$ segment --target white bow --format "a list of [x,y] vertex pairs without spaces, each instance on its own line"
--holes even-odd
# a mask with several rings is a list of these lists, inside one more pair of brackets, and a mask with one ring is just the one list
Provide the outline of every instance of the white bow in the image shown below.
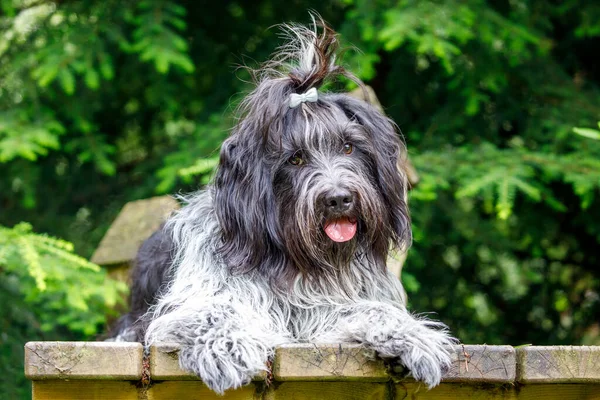
[[290,96],[290,101],[289,108],[295,108],[302,103],[307,102],[317,102],[318,98],[318,94],[317,89],[313,87],[304,93],[300,94],[292,93]]

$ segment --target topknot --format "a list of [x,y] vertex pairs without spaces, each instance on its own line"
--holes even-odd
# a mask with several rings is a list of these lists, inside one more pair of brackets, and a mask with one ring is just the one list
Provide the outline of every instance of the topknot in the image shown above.
[[308,26],[297,24],[282,24],[282,37],[287,40],[287,43],[279,47],[277,51],[269,61],[258,71],[259,81],[266,79],[278,79],[287,80],[293,92],[302,93],[314,87],[318,89],[324,82],[334,80],[340,76],[344,76],[354,81],[362,87],[362,83],[355,76],[336,63],[338,57],[340,45],[337,33],[316,13],[311,13],[312,24]]

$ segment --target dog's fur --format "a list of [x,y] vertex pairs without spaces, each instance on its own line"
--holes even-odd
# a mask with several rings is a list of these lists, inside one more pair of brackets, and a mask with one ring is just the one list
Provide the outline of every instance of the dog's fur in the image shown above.
[[[286,26],[288,42],[257,74],[257,86],[242,102],[239,122],[222,146],[220,162],[213,185],[184,199],[187,204],[141,247],[133,276],[132,309],[118,324],[119,339],[144,341],[146,345],[164,341],[180,343],[180,367],[196,374],[217,393],[246,384],[265,367],[276,345],[301,342],[322,343],[355,342],[375,350],[382,357],[396,359],[430,387],[439,383],[444,369],[450,365],[448,345],[453,343],[443,324],[411,315],[407,310],[400,280],[386,270],[386,258],[391,247],[405,248],[410,240],[410,223],[406,200],[406,178],[396,165],[405,150],[394,124],[365,102],[340,94],[319,93],[318,102],[306,102],[295,108],[288,107],[291,93],[303,93],[339,75],[355,78],[335,63],[337,37],[325,24],[320,35],[315,27]],[[324,234],[325,221],[341,217],[357,221],[357,236],[344,243],[336,243]],[[345,197],[343,210],[332,206],[329,199],[341,192]]]

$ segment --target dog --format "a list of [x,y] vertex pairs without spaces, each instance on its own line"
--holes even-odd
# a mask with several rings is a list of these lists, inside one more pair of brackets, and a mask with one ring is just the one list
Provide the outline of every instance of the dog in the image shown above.
[[411,239],[410,218],[406,200],[407,180],[396,164],[406,151],[395,124],[366,102],[341,94],[323,92],[320,86],[344,75],[362,86],[360,80],[336,63],[339,45],[336,33],[316,17],[311,26],[284,25],[286,42],[267,63],[255,72],[256,88],[241,102],[237,124],[221,147],[219,164],[212,183],[205,189],[182,199],[186,205],[141,246],[134,269],[131,293],[131,311],[118,322],[115,333],[117,340],[141,341],[148,346],[158,342],[180,343],[179,366],[197,375],[210,388],[218,393],[244,385],[265,369],[277,345],[296,343],[359,343],[384,358],[396,360],[409,369],[413,377],[433,388],[450,365],[449,345],[456,342],[444,324],[409,313],[400,280],[385,268],[390,249],[406,249]]

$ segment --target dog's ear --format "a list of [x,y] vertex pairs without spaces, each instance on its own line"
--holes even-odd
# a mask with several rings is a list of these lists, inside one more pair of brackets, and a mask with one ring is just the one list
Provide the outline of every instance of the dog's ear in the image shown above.
[[265,162],[264,147],[261,143],[261,134],[248,118],[238,125],[232,134],[222,145],[219,166],[214,180],[215,194],[215,210],[222,232],[222,244],[219,251],[227,264],[233,271],[246,272],[261,266],[276,255],[281,246],[276,209],[272,187],[272,179],[269,166]]
[[405,148],[396,125],[388,118],[384,116],[372,106],[362,101],[345,96],[339,96],[338,104],[344,109],[347,116],[362,126],[371,140],[373,151],[371,155],[374,165],[374,176],[381,194],[386,204],[389,215],[389,223],[390,235],[394,245],[401,249],[408,247],[412,238],[410,218],[407,202],[407,188],[408,182],[406,174],[402,167],[405,155]]

